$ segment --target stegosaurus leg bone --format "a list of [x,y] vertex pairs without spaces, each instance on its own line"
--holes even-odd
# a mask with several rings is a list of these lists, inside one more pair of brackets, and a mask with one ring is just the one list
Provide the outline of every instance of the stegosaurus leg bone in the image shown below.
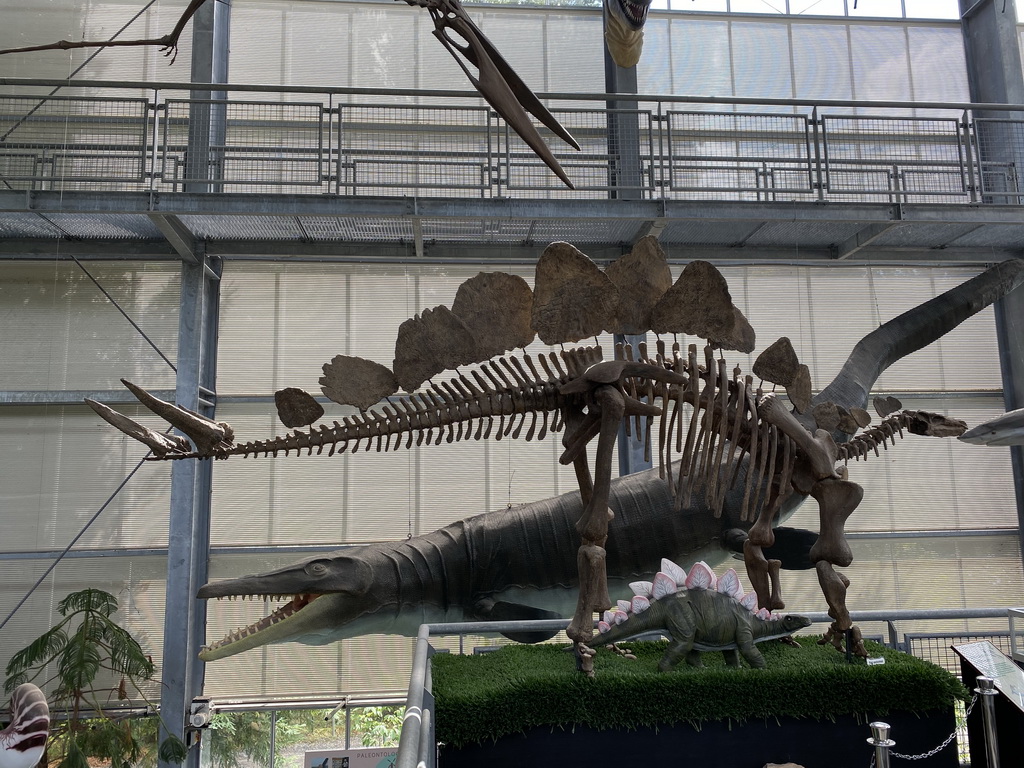
[[769,560],[765,556],[761,546],[748,539],[743,544],[744,561],[748,577],[758,598],[758,605],[773,610],[784,606],[781,596],[780,581],[779,575],[782,562],[776,559]]
[[838,650],[843,650],[843,641],[848,629],[850,633],[849,640],[850,651],[858,656],[867,657],[859,628],[853,625],[846,604],[846,595],[850,580],[841,573],[836,572],[831,564],[823,560],[816,563],[816,569],[820,586],[829,606],[829,615],[835,620],[818,644],[830,643]]
[[[577,563],[579,571],[580,587],[576,611],[566,634],[576,644],[581,671],[593,676],[593,658],[581,651],[593,635],[593,613],[610,607],[611,601],[608,593],[604,546],[612,513],[608,506],[613,452],[617,438],[619,425],[626,412],[626,398],[616,386],[606,383],[593,391],[593,404],[600,414],[600,429],[595,462],[594,481],[583,512],[576,526],[582,539],[578,554]],[[578,477],[585,471],[586,452],[579,452],[573,461]]]
[[829,642],[840,649],[843,636],[850,630],[850,651],[861,656],[867,655],[860,637],[860,630],[853,625],[845,603],[849,579],[833,569],[834,564],[844,568],[852,563],[853,556],[845,538],[845,523],[863,498],[863,488],[855,483],[839,479],[825,479],[815,484],[811,490],[811,495],[819,503],[820,527],[819,536],[809,553],[817,571],[820,586],[829,606],[829,615],[835,620],[821,642]]

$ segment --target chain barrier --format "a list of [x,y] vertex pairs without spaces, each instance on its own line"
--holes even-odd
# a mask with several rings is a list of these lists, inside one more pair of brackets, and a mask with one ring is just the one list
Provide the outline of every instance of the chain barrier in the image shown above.
[[[956,736],[958,729],[954,728],[953,732],[938,746],[929,751],[915,755],[909,755],[903,754],[893,751],[888,752],[891,756],[910,761],[928,759],[940,752],[952,743]],[[966,708],[964,717],[965,721],[972,711],[980,696],[976,692]],[[870,768],[875,768],[875,757],[873,752],[870,762]]]

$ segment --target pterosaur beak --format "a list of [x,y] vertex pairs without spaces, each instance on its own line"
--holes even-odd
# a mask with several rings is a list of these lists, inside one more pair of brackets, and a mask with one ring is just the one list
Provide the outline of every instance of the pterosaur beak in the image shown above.
[[[547,109],[505,60],[464,11],[459,0],[440,0],[437,7],[429,7],[435,27],[434,34],[454,57],[481,95],[568,187],[575,188],[529,118],[529,112],[555,134],[579,151],[580,146],[571,135]],[[466,43],[457,42],[448,33],[453,32]],[[466,62],[477,68],[478,77],[467,67]]]
[[[132,392],[140,402],[155,414],[163,418],[173,426],[179,429],[192,440],[200,454],[209,455],[217,445],[233,442],[233,431],[230,426],[222,422],[216,422],[190,410],[162,400],[156,397],[142,388],[125,379],[121,379],[122,383]],[[110,422],[131,436],[139,438],[116,423]]]
[[191,451],[191,445],[184,438],[172,434],[166,435],[152,430],[117,412],[105,405],[89,398],[85,398],[85,403],[91,407],[99,416],[125,434],[145,444],[158,456],[164,456],[170,453]]

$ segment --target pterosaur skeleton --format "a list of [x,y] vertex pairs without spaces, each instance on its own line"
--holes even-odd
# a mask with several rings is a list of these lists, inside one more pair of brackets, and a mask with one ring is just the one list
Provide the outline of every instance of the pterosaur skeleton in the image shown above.
[[[892,398],[876,398],[877,426],[864,409],[874,381],[891,363],[931,342],[1024,281],[1024,259],[1006,262],[879,327],[859,342],[836,379],[812,398],[810,375],[785,337],[772,344],[754,361],[753,376],[728,368],[722,350],[753,351],[754,331],[733,303],[723,276],[707,261],[690,262],[675,282],[656,239],[648,237],[604,271],[567,242],[549,245],[537,264],[534,289],[512,274],[482,273],[461,285],[452,306],[425,310],[400,326],[392,369],[359,357],[338,356],[323,366],[322,391],[329,399],[359,408],[361,413],[330,425],[312,426],[324,412],[310,395],[293,389],[278,393],[282,422],[295,430],[279,437],[236,444],[231,427],[163,402],[126,381],[141,402],[187,435],[169,439],[90,400],[98,414],[150,447],[158,460],[393,450],[442,441],[535,438],[562,431],[562,463],[574,466],[580,493],[521,515],[480,516],[401,544],[360,548],[299,564],[278,572],[206,585],[199,597],[253,594],[300,595],[279,612],[211,649],[209,659],[297,636],[316,643],[351,634],[337,628],[361,620],[368,631],[396,631],[397,614],[413,606],[499,619],[556,615],[531,597],[547,590],[579,590],[569,636],[582,648],[592,635],[594,613],[612,605],[608,584],[656,570],[661,557],[689,556],[712,542],[728,542],[741,552],[761,608],[782,608],[776,536],[778,521],[809,495],[820,505],[820,533],[802,555],[816,572],[833,620],[827,639],[838,646],[849,631],[856,650],[863,651],[846,606],[847,577],[834,569],[853,562],[843,529],[864,491],[847,478],[846,461],[874,455],[906,430],[917,435],[958,436],[967,428],[963,422],[927,412],[905,410]],[[656,423],[658,468],[640,479],[611,480],[612,449],[622,423],[651,434]],[[538,337],[547,344],[574,343],[605,331],[618,334],[658,333],[655,345],[623,346],[606,362],[599,347],[564,348],[561,354],[504,356]],[[679,332],[707,340],[703,353],[661,339]],[[675,519],[714,520],[692,536],[671,528]],[[785,387],[792,407],[754,381],[754,377]],[[592,473],[585,448],[596,438],[596,457]],[[456,375],[433,383],[444,370]]]

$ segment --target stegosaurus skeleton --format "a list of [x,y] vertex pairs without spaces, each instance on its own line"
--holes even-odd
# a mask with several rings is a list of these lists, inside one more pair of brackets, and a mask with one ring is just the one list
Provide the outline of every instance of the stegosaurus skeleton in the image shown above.
[[[864,652],[846,607],[847,578],[833,569],[853,562],[843,527],[864,493],[836,463],[876,452],[905,428],[916,434],[954,436],[964,432],[965,423],[920,411],[898,411],[898,401],[875,400],[882,423],[838,445],[833,436],[866,427],[871,419],[855,402],[811,404],[809,372],[799,364],[788,340],[782,338],[759,356],[752,369],[762,380],[785,386],[799,417],[737,368],[730,373],[716,349],[753,350],[753,330],[732,303],[724,278],[709,262],[691,261],[673,285],[665,256],[654,238],[646,238],[603,272],[578,250],[562,242],[548,247],[538,262],[533,292],[521,278],[499,273],[478,275],[461,286],[451,310],[441,306],[406,321],[399,330],[394,370],[361,358],[338,356],[324,366],[323,393],[336,402],[357,406],[363,412],[328,426],[299,429],[277,438],[235,444],[231,427],[161,401],[125,381],[142,402],[191,438],[169,437],[142,426],[94,401],[87,401],[103,418],[151,447],[157,459],[212,458],[369,450],[471,439],[544,438],[548,432],[563,432],[561,462],[574,466],[585,508],[578,523],[580,595],[568,633],[581,649],[593,633],[593,614],[610,607],[604,561],[613,448],[621,423],[650,427],[659,419],[658,462],[680,509],[699,488],[717,516],[729,494],[742,496],[742,519],[753,522],[743,549],[746,569],[762,606],[780,609],[779,561],[767,559],[762,551],[773,544],[772,524],[784,501],[794,494],[814,496],[820,507],[821,532],[810,552],[834,622],[827,637],[838,647],[849,630],[857,652]],[[696,345],[668,347],[659,337],[653,355],[646,344],[616,347],[616,359],[603,362],[600,347],[581,347],[543,355],[502,356],[507,350],[528,345],[536,332],[546,344],[573,342],[601,333],[636,334],[646,332],[694,334],[708,341],[701,366]],[[890,348],[871,361],[874,369],[859,377],[852,395],[834,382],[829,388],[850,401],[860,400],[885,365],[937,338],[968,315],[929,303],[922,309],[946,314],[908,341],[884,340]],[[1021,262],[1007,262],[962,287],[968,309],[970,315],[1024,280]],[[279,414],[289,427],[309,426],[324,412],[311,396],[298,390],[279,391]],[[432,376],[454,368],[456,376],[416,392]],[[593,477],[585,449],[595,437],[598,441]],[[467,375],[457,367],[482,363]]]

